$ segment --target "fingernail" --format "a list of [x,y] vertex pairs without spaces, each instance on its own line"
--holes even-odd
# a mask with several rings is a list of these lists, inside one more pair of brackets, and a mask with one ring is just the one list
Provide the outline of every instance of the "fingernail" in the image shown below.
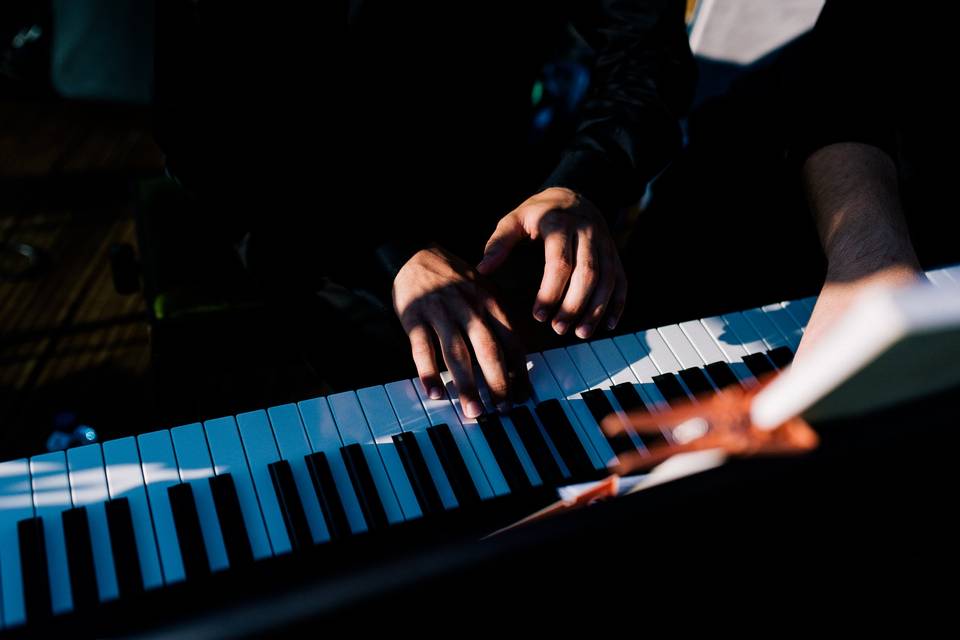
[[567,323],[563,321],[558,321],[554,324],[554,328],[557,334],[562,335],[565,333],[568,327]]
[[478,401],[474,400],[469,400],[464,409],[465,415],[469,418],[474,418],[479,416],[483,413],[483,409],[481,405]]
[[535,319],[541,322],[545,321],[547,318],[547,311],[544,309],[538,309],[534,311],[534,315]]
[[608,319],[606,324],[608,329],[613,329],[616,327],[618,320],[616,317],[612,317]]
[[437,400],[442,399],[442,390],[438,387],[433,386],[429,388],[428,393],[430,399]]
[[591,325],[584,324],[576,328],[576,334],[579,338],[584,339],[589,337],[592,329]]

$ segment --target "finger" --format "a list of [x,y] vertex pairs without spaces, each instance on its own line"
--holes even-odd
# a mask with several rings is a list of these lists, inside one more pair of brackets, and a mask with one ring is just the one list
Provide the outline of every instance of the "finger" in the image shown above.
[[483,411],[476,388],[468,346],[458,328],[446,315],[445,320],[434,324],[434,329],[437,333],[445,363],[453,378],[454,383],[457,389],[463,411],[466,416],[472,418],[479,416]]
[[504,411],[508,409],[509,387],[506,363],[506,359],[496,336],[479,314],[471,310],[468,316],[462,319],[463,325],[477,362],[493,402],[499,411]]
[[530,392],[530,384],[526,366],[526,353],[521,342],[516,335],[507,315],[499,304],[493,297],[489,295],[484,302],[484,306],[489,316],[491,328],[497,336],[499,343],[505,354],[509,389],[512,401],[518,403],[526,401]]
[[576,262],[567,290],[562,303],[554,318],[553,323],[554,330],[561,335],[582,315],[600,279],[600,266],[591,232],[585,229],[578,232]]
[[488,275],[497,269],[503,264],[515,245],[526,236],[518,214],[512,213],[501,219],[493,233],[486,243],[483,257],[476,267],[478,272],[484,275]]
[[544,322],[552,315],[553,311],[561,300],[573,270],[573,259],[575,248],[574,237],[567,228],[557,228],[544,235],[544,246],[545,256],[544,273],[534,306],[533,315],[539,321]]
[[615,256],[604,250],[599,256],[600,268],[599,280],[585,308],[585,312],[580,320],[576,330],[576,335],[583,340],[589,338],[606,313],[616,284]]
[[615,328],[621,319],[625,307],[627,295],[627,280],[621,263],[617,257],[616,264],[616,280],[614,289],[607,309],[606,322],[607,329],[611,330]]
[[442,388],[443,386],[436,362],[436,357],[431,333],[425,324],[415,324],[408,332],[413,359],[417,370],[419,379],[429,398],[439,401],[443,396]]

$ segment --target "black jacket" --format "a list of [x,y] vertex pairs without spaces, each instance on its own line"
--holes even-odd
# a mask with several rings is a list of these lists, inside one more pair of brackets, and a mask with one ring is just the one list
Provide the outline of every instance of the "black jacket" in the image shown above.
[[[562,185],[578,191],[609,212],[638,200],[647,182],[663,168],[682,142],[678,121],[691,99],[695,75],[683,19],[684,0],[488,0],[477,2],[366,0],[349,3],[345,41],[317,30],[309,17],[286,14],[273,21],[235,4],[201,3],[161,21],[158,58],[159,133],[175,172],[201,191],[238,195],[229,223],[254,228],[296,228],[334,253],[345,247],[370,249],[388,241],[420,242],[429,239],[452,243],[464,238],[479,251],[497,219],[543,186]],[[559,54],[572,26],[595,52],[590,89],[574,127],[559,148],[530,144],[531,89],[545,63]]]

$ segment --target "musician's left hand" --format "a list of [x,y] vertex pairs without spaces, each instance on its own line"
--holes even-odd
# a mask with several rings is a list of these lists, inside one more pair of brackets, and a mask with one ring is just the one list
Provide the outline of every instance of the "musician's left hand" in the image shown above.
[[543,239],[545,258],[544,274],[533,310],[534,318],[542,323],[551,320],[552,328],[561,335],[574,325],[577,337],[589,338],[601,321],[608,330],[616,326],[625,305],[627,282],[615,243],[600,211],[589,201],[569,189],[558,187],[551,187],[533,196],[501,219],[486,245],[483,258],[476,268],[482,275],[489,275],[503,264],[514,247],[522,240]]

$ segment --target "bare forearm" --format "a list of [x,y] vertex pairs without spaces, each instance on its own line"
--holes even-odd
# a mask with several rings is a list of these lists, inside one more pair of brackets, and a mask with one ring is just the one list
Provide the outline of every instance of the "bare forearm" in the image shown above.
[[900,203],[895,165],[889,156],[878,148],[858,143],[840,143],[823,147],[811,155],[804,164],[803,175],[808,199],[828,263],[828,274],[835,279],[856,279],[880,271],[901,269],[915,271],[919,268]]
[[827,276],[797,354],[797,360],[803,359],[810,348],[862,291],[871,286],[897,286],[910,284],[923,276],[911,242],[899,198],[896,169],[890,157],[878,148],[858,143],[841,143],[823,147],[809,156],[803,168],[806,191],[828,263]]

